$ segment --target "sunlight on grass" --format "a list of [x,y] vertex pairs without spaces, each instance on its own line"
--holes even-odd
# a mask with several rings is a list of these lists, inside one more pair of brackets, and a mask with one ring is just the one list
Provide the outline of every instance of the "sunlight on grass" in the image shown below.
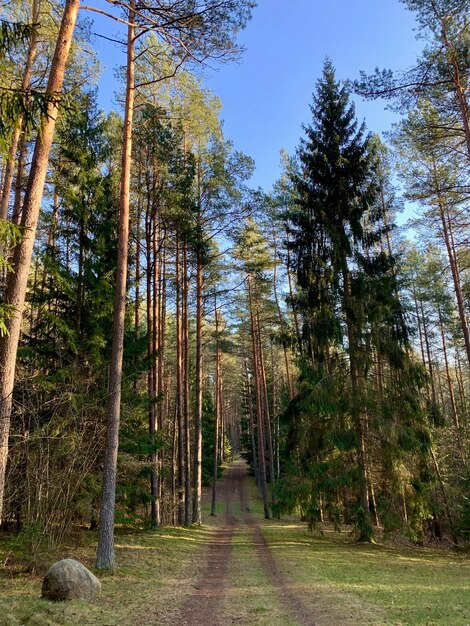
[[[447,626],[468,626],[470,622],[470,563],[468,557],[454,552],[439,550],[385,546],[363,546],[338,535],[333,540],[308,536],[306,529],[295,525],[279,524],[262,525],[262,531],[272,548],[272,552],[282,569],[289,572],[289,582],[304,593],[310,592],[327,596],[332,595],[345,607],[353,600],[364,608],[377,613],[370,623],[377,624],[429,624]],[[356,619],[361,623],[358,613]]]
[[[93,603],[54,604],[40,599],[41,577],[21,573],[21,563],[13,561],[0,575],[0,626],[116,626],[140,626],[146,624],[177,626],[182,623],[180,611],[188,597],[194,594],[207,567],[207,546],[225,542],[233,530],[226,582],[221,595],[220,624],[238,623],[243,626],[299,626],[287,613],[284,595],[299,599],[311,613],[312,620],[323,626],[375,625],[470,626],[470,561],[467,554],[443,550],[387,545],[364,545],[355,543],[349,534],[334,534],[327,528],[322,536],[309,534],[305,525],[293,520],[265,520],[255,485],[251,480],[247,486],[248,506],[240,506],[238,496],[234,500],[233,512],[240,519],[227,536],[224,500],[217,503],[218,517],[209,517],[210,507],[206,500],[202,525],[185,528],[166,528],[150,531],[118,529],[116,550],[119,567],[114,575],[97,574],[103,585],[102,596]],[[88,532],[64,548],[60,557],[77,558],[93,570],[97,534]],[[285,585],[280,589],[271,580],[259,555],[270,553],[277,565],[278,575]],[[0,542],[0,563],[11,553],[12,538]],[[257,539],[252,524],[258,525],[270,548]]]

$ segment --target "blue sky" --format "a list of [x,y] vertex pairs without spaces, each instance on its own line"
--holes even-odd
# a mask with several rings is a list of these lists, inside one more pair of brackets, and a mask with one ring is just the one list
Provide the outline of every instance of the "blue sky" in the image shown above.
[[[333,60],[339,78],[356,78],[361,68],[371,73],[376,66],[394,69],[405,69],[413,64],[423,44],[415,39],[413,15],[397,0],[264,0],[260,0],[246,31],[240,32],[239,41],[246,49],[240,62],[220,66],[217,70],[207,69],[205,83],[222,101],[225,136],[234,141],[235,148],[255,158],[256,168],[251,184],[268,190],[279,176],[280,151],[283,147],[292,154],[302,134],[301,124],[309,121],[311,96],[327,55]],[[105,68],[100,85],[100,105],[107,109],[111,107],[115,86],[114,69],[126,61],[122,49],[97,38],[100,57]],[[384,102],[365,102],[356,98],[358,118],[365,118],[369,130],[380,132],[388,130],[397,117],[384,110]],[[110,35],[119,28],[115,23],[104,23],[100,17],[92,30]]]

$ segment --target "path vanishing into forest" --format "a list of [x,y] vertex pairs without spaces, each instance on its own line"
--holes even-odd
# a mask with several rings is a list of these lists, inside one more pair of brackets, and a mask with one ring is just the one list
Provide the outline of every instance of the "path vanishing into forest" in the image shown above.
[[[258,605],[251,611],[261,613],[272,609],[271,603],[277,604],[277,618],[288,624],[303,626],[319,626],[316,616],[302,596],[302,590],[289,581],[288,572],[281,570],[276,562],[272,550],[264,538],[260,526],[261,520],[252,514],[248,494],[248,476],[246,463],[240,460],[233,463],[226,471],[223,479],[218,485],[218,498],[225,510],[218,517],[214,532],[200,558],[207,562],[195,583],[193,592],[182,605],[179,624],[186,626],[221,626],[252,623],[253,616],[247,623],[246,607],[250,604],[250,595],[257,587],[245,586],[250,578],[258,580],[264,579],[264,592],[260,594]],[[238,571],[242,565],[243,575]]]
[[[388,626],[405,625],[468,626],[470,622],[470,563],[466,552],[401,545],[358,544],[347,534],[340,535],[327,528],[315,536],[307,532],[306,526],[293,518],[265,520],[256,487],[244,461],[237,460],[227,468],[217,486],[217,516],[209,517],[210,493],[206,491],[202,526],[160,528],[156,531],[118,528],[116,542],[118,568],[114,573],[100,574],[102,593],[94,602],[55,603],[41,599],[42,573],[24,572],[20,562],[11,557],[16,536],[0,544],[0,562],[8,566],[0,569],[0,626],[155,626]],[[57,554],[43,553],[44,571],[58,558],[76,558],[92,569],[96,552],[96,534],[87,531],[70,537]]]

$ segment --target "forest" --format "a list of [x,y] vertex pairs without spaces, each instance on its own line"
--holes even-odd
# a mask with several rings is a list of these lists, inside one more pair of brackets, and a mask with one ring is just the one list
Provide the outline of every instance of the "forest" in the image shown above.
[[[470,540],[470,258],[468,254],[470,179],[470,2],[466,0],[395,0],[415,15],[422,48],[412,67],[396,71],[378,67],[371,75],[360,69],[346,81],[338,79],[334,57],[325,59],[294,153],[282,152],[282,174],[270,189],[254,188],[250,182],[256,163],[225,136],[221,101],[204,83],[203,68],[244,60],[238,36],[257,10],[254,0],[111,0],[86,7],[77,0],[9,0],[0,6],[0,538],[9,546],[4,564],[21,562],[34,573],[49,553],[57,553],[81,531],[93,537],[93,566],[96,572],[120,571],[114,543],[122,528],[143,533],[202,526],[204,505],[217,518],[226,487],[220,480],[235,459],[245,459],[265,520],[295,519],[312,533],[328,529],[368,545],[392,540],[417,548],[431,544],[465,552]],[[98,91],[101,62],[92,20],[98,14],[122,34],[103,45],[120,44],[126,63],[115,74],[116,106],[108,113],[100,109]],[[370,132],[354,107],[357,99],[377,100],[400,116],[385,138]],[[412,206],[413,214],[403,227],[403,209]]]

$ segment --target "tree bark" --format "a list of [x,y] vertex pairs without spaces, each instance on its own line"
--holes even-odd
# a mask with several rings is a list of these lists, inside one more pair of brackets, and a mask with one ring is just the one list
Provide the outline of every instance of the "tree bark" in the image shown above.
[[461,286],[459,267],[458,262],[454,254],[451,240],[449,232],[449,225],[447,221],[447,208],[443,197],[440,191],[440,186],[436,164],[433,159],[433,168],[434,184],[438,203],[439,215],[441,220],[442,232],[449,260],[457,304],[460,323],[464,340],[468,365],[470,366],[470,333],[465,308],[465,304]]
[[96,565],[98,569],[115,568],[114,539],[115,498],[119,434],[121,391],[127,285],[127,269],[129,230],[130,184],[132,157],[132,130],[134,106],[135,39],[134,14],[135,0],[131,0],[128,15],[126,95],[123,135],[123,144],[119,215],[117,262],[114,305],[113,332],[109,384],[109,394],[107,412],[107,431],[103,478],[103,490],[100,520],[100,527]]
[[258,361],[259,367],[259,374],[262,391],[262,400],[264,411],[266,440],[269,459],[269,477],[271,486],[273,486],[275,482],[274,455],[272,429],[269,407],[269,401],[265,367],[264,362],[264,355],[261,332],[259,310],[256,311],[256,331],[258,342],[258,353],[259,357]]
[[219,453],[218,455],[219,439],[220,405],[220,351],[219,328],[219,313],[217,307],[217,300],[215,294],[214,299],[216,335],[216,350],[215,373],[215,414],[214,437],[214,450],[213,469],[212,492],[211,515],[216,516],[216,488],[218,469]]
[[359,498],[363,513],[363,519],[359,525],[360,534],[359,541],[373,541],[373,531],[370,513],[368,476],[367,475],[366,450],[363,421],[361,414],[361,398],[362,394],[358,362],[358,346],[352,311],[351,290],[351,277],[346,267],[343,271],[344,295],[344,308],[345,312],[349,347],[351,390],[352,395],[351,402],[352,419],[357,437],[357,460],[359,483]]
[[[196,285],[196,360],[195,385],[194,456],[193,478],[194,482],[193,487],[193,515],[192,522],[200,524],[202,520],[201,513],[202,481],[202,392],[203,358],[203,268],[200,248],[197,252]],[[199,209],[198,216],[198,229],[199,237],[202,237],[201,226],[201,214]],[[199,247],[203,243],[199,241]]]
[[458,107],[460,111],[468,156],[470,160],[470,119],[468,102],[466,98],[467,86],[467,82],[466,78],[461,76],[461,73],[458,60],[458,52],[453,44],[449,39],[448,34],[448,23],[447,16],[441,16],[438,11],[436,5],[433,6],[436,17],[440,23],[442,43],[446,49],[452,70],[452,78],[454,86],[454,91]]
[[257,486],[260,490],[260,485],[258,463],[258,456],[257,452],[254,428],[254,423],[253,400],[247,360],[246,356],[243,357],[244,363],[246,394],[248,408],[249,430],[253,461],[253,469]]
[[190,435],[189,376],[189,283],[188,252],[188,245],[186,239],[183,243],[182,257],[182,279],[183,283],[182,304],[182,321],[183,375],[183,407],[184,429],[184,474],[185,480],[184,509],[184,526],[190,526],[192,521],[191,508],[192,503],[191,494],[191,439]]
[[66,65],[74,31],[80,0],[66,0],[60,28],[52,63],[45,95],[51,98],[47,106],[47,113],[43,118],[36,142],[24,203],[21,222],[24,232],[23,240],[14,248],[12,264],[14,269],[7,277],[6,294],[5,302],[12,307],[13,313],[7,322],[8,333],[0,338],[0,522],[2,517],[6,466],[8,455],[8,448],[16,359],[31,259],[50,153],[59,107]]
[[184,449],[183,398],[183,371],[182,324],[181,281],[180,248],[179,234],[177,231],[176,238],[175,273],[176,285],[176,387],[176,411],[177,427],[178,445],[177,466],[178,512],[178,524],[182,526],[184,522]]
[[263,503],[265,519],[270,519],[270,513],[268,501],[266,468],[265,445],[265,438],[263,422],[262,395],[261,384],[259,374],[259,363],[255,324],[251,286],[251,281],[248,276],[248,288],[250,319],[250,325],[252,345],[253,363],[253,371],[255,382],[257,423],[259,479],[261,496]]
[[[19,142],[23,127],[23,119],[21,116],[17,121],[13,134],[5,169],[0,204],[0,219],[7,220],[8,216],[8,209],[12,185],[15,160]],[[33,27],[29,44],[22,81],[21,91],[26,94],[30,86],[33,65],[37,54],[37,27],[39,20],[39,14],[40,0],[33,0],[32,11],[32,21]]]

